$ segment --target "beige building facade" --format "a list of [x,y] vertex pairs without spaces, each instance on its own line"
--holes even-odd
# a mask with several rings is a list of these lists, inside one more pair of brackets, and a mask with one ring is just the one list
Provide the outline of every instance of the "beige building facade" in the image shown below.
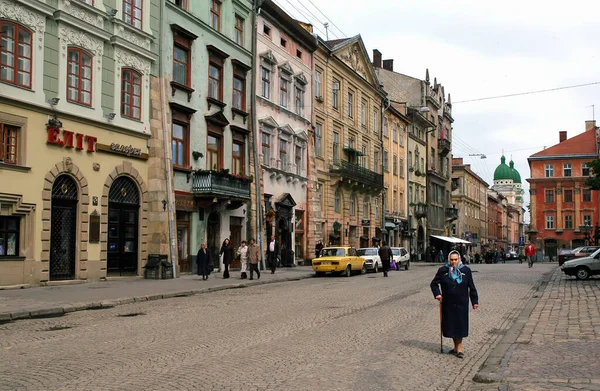
[[382,237],[384,206],[382,202],[383,180],[382,113],[385,94],[381,88],[360,36],[325,42],[321,40],[314,55],[313,93],[314,117],[314,151],[316,183],[314,193],[316,200],[313,204],[314,209],[310,211],[316,230],[309,245],[312,249],[317,240],[360,247],[370,246],[379,243]]

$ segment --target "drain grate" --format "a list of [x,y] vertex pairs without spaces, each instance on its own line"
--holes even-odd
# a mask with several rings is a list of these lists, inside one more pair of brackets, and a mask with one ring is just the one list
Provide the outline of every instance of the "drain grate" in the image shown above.
[[117,315],[117,317],[134,317],[138,316],[147,315],[143,312],[135,312],[137,313],[133,313],[121,314]]

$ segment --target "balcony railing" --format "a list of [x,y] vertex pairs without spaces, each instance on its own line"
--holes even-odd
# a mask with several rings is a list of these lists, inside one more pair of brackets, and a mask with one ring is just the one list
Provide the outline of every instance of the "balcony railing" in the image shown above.
[[439,138],[438,141],[438,149],[439,153],[443,156],[446,156],[451,150],[451,141],[446,138]]
[[458,209],[454,207],[448,207],[450,208],[446,208],[446,219],[450,221],[453,221],[458,219]]
[[418,218],[422,218],[427,217],[427,205],[423,203],[419,203],[415,205],[414,204],[415,210],[415,216]]
[[338,174],[346,178],[371,186],[373,186],[380,189],[383,188],[383,175],[379,174],[375,172],[355,164],[342,160],[335,160],[330,163],[330,173]]
[[203,171],[201,172],[194,172],[192,175],[192,193],[195,195],[201,195],[221,197],[228,197],[242,199],[250,199],[250,192],[251,180],[242,178],[238,178],[229,174],[224,174],[212,171]]

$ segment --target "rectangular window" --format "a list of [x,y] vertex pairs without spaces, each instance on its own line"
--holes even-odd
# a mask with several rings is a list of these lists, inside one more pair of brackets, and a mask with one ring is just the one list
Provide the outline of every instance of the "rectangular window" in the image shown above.
[[366,103],[364,102],[362,102],[361,107],[361,123],[364,127],[365,126],[367,125],[366,110]]
[[123,21],[139,29],[142,29],[143,2],[143,0],[123,0],[122,4],[123,10],[122,8],[123,16]]
[[554,175],[554,165],[550,164],[546,164],[545,167],[545,177],[553,177]]
[[210,62],[209,67],[209,88],[208,97],[218,100],[222,101],[221,90],[222,68],[216,64]]
[[373,130],[372,128],[373,133],[377,134],[379,133],[377,117],[378,111],[379,110],[375,109],[373,111]]
[[295,91],[296,89],[295,102],[295,110],[296,114],[301,115],[302,115],[302,110],[304,106],[304,90],[298,86],[296,86]]
[[338,109],[339,101],[338,102],[339,97],[339,93],[340,85],[339,81],[335,80],[334,80],[332,84],[332,106],[334,109]]
[[302,51],[299,49],[297,49],[296,52],[296,57],[301,60],[302,60]]
[[546,216],[546,229],[554,229],[554,216]]
[[172,160],[174,166],[185,167],[189,166],[189,159],[187,151],[189,150],[189,133],[188,124],[181,123],[177,122],[173,122],[172,127]]
[[212,170],[220,170],[222,167],[221,159],[221,155],[222,145],[221,147],[222,138],[216,134],[210,133],[207,136],[207,166]]
[[245,79],[238,76],[234,76],[233,81],[233,100],[232,104],[234,108],[244,111],[246,110],[245,103]]
[[393,141],[397,142],[398,140],[398,128],[396,123],[394,121],[393,126]]
[[573,216],[571,215],[566,215],[565,218],[565,224],[564,228],[567,229],[573,229]]
[[261,94],[265,99],[270,99],[270,91],[271,73],[267,68],[263,67],[262,68]]
[[141,92],[142,86],[140,73],[132,69],[124,68],[122,70],[121,95],[121,116],[129,118],[139,120],[141,119]]
[[563,176],[566,177],[571,177],[572,175],[572,164],[570,163],[565,163],[563,166]]
[[270,39],[271,35],[271,30],[269,26],[265,25],[263,25],[263,33],[269,37]]
[[0,162],[8,164],[18,164],[19,152],[19,138],[20,128],[13,126],[2,124],[0,122]]
[[548,203],[553,203],[554,201],[554,191],[552,190],[546,190],[545,193],[545,202]]
[[221,2],[218,0],[211,0],[210,19],[210,23],[212,28],[220,32],[221,26],[220,20],[221,16]]
[[68,101],[81,104],[88,106],[92,106],[92,56],[83,50],[78,48],[69,48],[68,51],[67,78],[67,91],[68,89],[67,98]]
[[353,93],[349,91],[348,94],[348,117],[353,118]]
[[245,160],[244,156],[245,144],[239,141],[234,141],[232,145],[232,174],[245,175],[245,166],[244,162]]
[[2,216],[0,219],[0,258],[5,257],[12,257],[19,256],[19,249],[20,219],[17,217],[6,217]]
[[389,119],[385,118],[383,120],[383,136],[388,137],[388,120]]
[[361,167],[366,168],[368,168],[368,159],[367,152],[368,148],[366,144],[363,144],[362,149],[361,151],[363,156],[362,155],[361,162]]
[[593,225],[591,223],[591,215],[584,215],[583,218],[584,225],[589,226]]
[[322,97],[322,72],[320,71],[316,71],[315,84],[315,97],[320,98]]
[[573,202],[573,190],[569,189],[570,190],[564,190],[564,202]]
[[388,151],[385,151],[384,149],[383,156],[383,167],[385,171],[389,171],[388,160]]
[[[186,10],[187,8],[187,0],[175,0],[175,5],[180,8]],[[92,0],[88,0],[88,4],[90,4],[94,1]]]
[[399,172],[399,176],[404,177],[404,163],[403,158],[400,158],[399,161],[399,169],[398,167]]
[[6,21],[0,21],[0,81],[6,82],[27,88],[31,88],[32,58],[32,35],[30,31],[23,26]]
[[271,153],[271,135],[268,134],[263,132],[261,136],[261,146],[262,160],[262,164],[269,165],[270,165]]
[[339,134],[338,132],[334,132],[333,135],[333,146],[332,144],[333,150],[333,158],[334,162],[338,162],[339,160]]
[[288,143],[286,140],[280,139],[279,142],[279,158],[280,164],[279,168],[282,170],[287,170],[289,161],[288,158]]
[[398,127],[399,139],[399,144],[402,145],[403,145],[403,130],[402,126],[399,125]]
[[589,163],[583,163],[582,166],[582,176],[584,176],[586,177],[590,175]]
[[591,189],[583,189],[582,192],[582,201],[585,202],[592,202]]
[[244,46],[244,25],[245,21],[244,20],[241,16],[237,15],[235,17],[235,41],[238,45],[243,46]]
[[303,163],[303,148],[299,146],[295,146],[295,156],[296,174],[298,175],[302,175]]
[[380,171],[380,164],[381,164],[379,155],[379,151],[374,151],[373,160],[373,171],[377,173],[381,172]]
[[175,44],[173,52],[173,81],[180,84],[185,86],[189,86],[189,63],[190,53],[189,49]]
[[284,78],[280,78],[280,105],[287,108],[288,106],[288,86],[289,82],[285,79]]
[[322,126],[320,123],[316,123],[315,128],[315,152],[316,156],[322,157]]
[[398,175],[398,159],[397,155],[394,155],[393,158],[393,173],[394,175]]

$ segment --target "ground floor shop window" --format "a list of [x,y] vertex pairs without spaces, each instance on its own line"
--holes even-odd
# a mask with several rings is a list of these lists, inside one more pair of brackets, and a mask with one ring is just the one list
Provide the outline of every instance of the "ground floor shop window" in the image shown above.
[[17,256],[19,255],[19,228],[20,224],[18,217],[0,217],[0,257]]
[[177,219],[177,237],[178,257],[180,268],[181,273],[187,273],[192,271],[190,260],[190,232],[189,213],[177,211],[176,215]]

